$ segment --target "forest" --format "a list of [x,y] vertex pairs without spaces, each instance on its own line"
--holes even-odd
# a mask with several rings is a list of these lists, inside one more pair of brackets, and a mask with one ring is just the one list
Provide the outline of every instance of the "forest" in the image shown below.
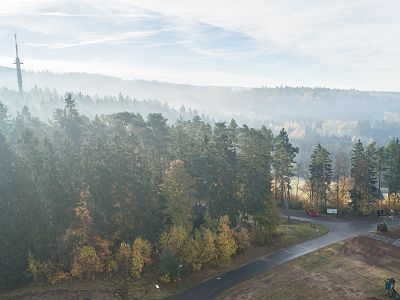
[[63,99],[64,93],[71,92],[78,101],[79,111],[91,118],[98,114],[108,114],[125,110],[139,112],[144,116],[156,112],[162,113],[173,124],[180,115],[186,120],[191,119],[198,113],[204,122],[213,123],[212,119],[219,121],[228,121],[233,117],[238,124],[245,124],[251,127],[260,127],[265,124],[275,132],[284,127],[291,137],[313,143],[313,147],[322,139],[326,140],[333,136],[342,138],[349,137],[364,140],[372,139],[381,144],[387,143],[389,138],[397,135],[400,129],[400,115],[398,111],[398,103],[400,99],[400,92],[377,92],[369,91],[332,89],[321,87],[262,86],[250,88],[222,86],[199,86],[142,80],[126,80],[116,77],[86,73],[64,73],[23,71],[26,102],[18,106],[15,100],[15,69],[0,66],[0,75],[1,79],[0,97],[10,110],[21,109],[23,105],[27,105],[32,113],[42,120],[47,121],[55,108]]
[[279,207],[311,206],[323,210],[329,207],[339,207],[341,211],[353,214],[371,214],[379,203],[380,187],[388,187],[388,206],[396,208],[399,202],[400,178],[400,141],[394,137],[386,146],[379,146],[375,142],[365,145],[359,140],[353,146],[350,160],[345,156],[333,156],[319,143],[313,152],[307,168],[305,199],[301,199],[296,191],[300,176],[300,166],[295,162],[300,149],[292,144],[285,129],[281,129],[275,136],[268,127],[253,128],[243,125],[239,127],[235,121],[209,124],[196,115],[190,120],[180,119],[171,125],[161,113],[149,113],[145,119],[140,113],[123,112],[99,115],[90,118],[78,111],[76,99],[70,94],[66,94],[63,108],[56,108],[49,122],[44,123],[31,114],[26,106],[11,117],[6,106],[0,101],[0,263],[0,288],[16,287],[31,281],[53,283],[74,278],[85,280],[101,275],[139,278],[145,272],[155,272],[160,280],[166,282],[174,280],[184,272],[198,272],[210,266],[222,266],[247,247],[248,243],[263,244],[268,243],[281,219]]

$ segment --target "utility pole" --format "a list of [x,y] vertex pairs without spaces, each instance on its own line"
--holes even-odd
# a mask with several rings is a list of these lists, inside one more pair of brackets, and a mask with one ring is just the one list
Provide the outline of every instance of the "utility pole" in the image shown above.
[[21,66],[19,65],[23,64],[20,60],[18,52],[17,36],[14,34],[15,41],[16,57],[14,64],[16,65],[17,77],[18,84],[20,97],[23,98],[23,92],[22,79]]

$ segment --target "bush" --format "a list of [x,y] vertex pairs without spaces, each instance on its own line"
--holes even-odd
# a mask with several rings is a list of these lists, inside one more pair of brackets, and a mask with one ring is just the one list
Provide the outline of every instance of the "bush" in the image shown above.
[[239,227],[240,228],[236,228],[234,233],[234,237],[236,245],[236,249],[237,253],[241,253],[245,251],[245,249],[249,246],[250,242],[250,238],[247,230]]
[[162,277],[168,278],[172,279],[177,277],[179,272],[179,264],[178,260],[172,253],[168,248],[164,248],[161,253],[159,260],[159,271]]
[[131,263],[132,265],[132,249],[130,245],[124,242],[122,242],[118,250],[116,257],[118,267],[118,271],[127,277],[128,277],[130,272],[132,268]]
[[304,209],[304,205],[302,201],[292,201],[291,203],[291,207],[289,208],[296,210],[302,210]]
[[[281,222],[280,213],[275,204],[271,202],[269,202],[264,209],[264,211],[260,213],[256,216],[258,223],[263,234],[255,232],[258,242],[264,241],[262,243],[263,246],[268,240],[272,239],[273,233],[277,227],[280,223]],[[263,235],[264,234],[267,236],[263,237]]]
[[168,230],[170,231],[165,232],[161,235],[160,242],[161,246],[170,250],[173,255],[181,259],[182,259],[183,254],[183,250],[186,244],[188,239],[188,235],[184,227],[182,226],[178,226],[174,225]]
[[201,240],[200,238],[196,239],[189,238],[187,241],[183,250],[183,261],[192,268],[193,271],[197,271],[201,270],[202,266],[202,256],[201,258],[202,250],[202,245]]
[[112,272],[117,270],[118,269],[117,262],[113,257],[113,252],[114,242],[105,238],[103,238],[100,236],[94,236],[93,241],[94,239],[95,248],[98,255],[100,257],[101,263],[103,267],[104,272],[108,273],[111,277]]
[[217,260],[218,264],[223,265],[229,262],[232,255],[236,254],[236,244],[234,239],[232,230],[229,227],[229,217],[227,215],[220,217],[219,221],[218,234],[217,238],[218,252]]
[[71,275],[70,273],[66,273],[66,272],[61,271],[56,273],[55,274],[48,277],[48,281],[52,284],[53,284],[70,279]]
[[48,261],[41,262],[35,259],[31,253],[29,253],[28,256],[28,266],[27,271],[29,275],[33,280],[35,282],[42,282],[47,280],[50,281],[50,278],[56,274],[57,272],[55,265],[51,260],[46,260]]
[[202,246],[201,259],[203,264],[207,264],[211,263],[215,261],[217,257],[217,246],[216,241],[217,237],[216,236],[210,229],[204,228],[202,232],[203,236],[202,237]]
[[164,283],[169,283],[171,281],[171,277],[170,279],[169,275],[165,274],[161,276],[160,276],[159,280]]
[[132,248],[132,260],[131,271],[133,276],[137,278],[139,277],[143,270],[144,266],[150,262],[151,262],[151,246],[149,242],[140,237],[135,239]]
[[260,247],[266,245],[269,239],[269,234],[266,233],[262,230],[258,228],[252,231],[252,240],[255,245]]
[[74,262],[72,267],[71,274],[74,277],[78,277],[82,279],[85,275],[90,279],[94,273],[103,271],[103,267],[99,256],[98,256],[94,247],[88,246],[84,246],[78,250],[74,258]]

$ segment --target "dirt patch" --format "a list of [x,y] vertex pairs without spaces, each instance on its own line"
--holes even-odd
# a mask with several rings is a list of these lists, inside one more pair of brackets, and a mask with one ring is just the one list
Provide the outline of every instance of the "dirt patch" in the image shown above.
[[375,240],[365,236],[361,236],[348,240],[344,245],[342,250],[345,255],[354,257],[364,261],[371,265],[375,265],[390,271],[400,274],[400,251],[399,247],[387,244],[380,241]]
[[400,228],[396,228],[398,229],[394,229],[386,232],[382,232],[381,234],[390,238],[395,239],[400,239]]
[[73,290],[61,289],[54,290],[48,290],[43,292],[37,293],[27,293],[22,295],[8,296],[1,299],[14,300],[20,299],[41,300],[90,300],[94,299],[99,300],[110,300],[115,299],[111,293],[100,291]]
[[346,283],[341,284],[335,281],[329,276],[318,273],[305,273],[304,270],[293,264],[289,264],[285,267],[280,267],[274,272],[246,283],[224,295],[219,299],[235,299],[239,300],[244,299],[248,300],[255,299],[275,299],[279,300],[316,299],[327,299],[331,300],[338,299],[380,299],[365,291],[360,287],[354,287],[350,286]]

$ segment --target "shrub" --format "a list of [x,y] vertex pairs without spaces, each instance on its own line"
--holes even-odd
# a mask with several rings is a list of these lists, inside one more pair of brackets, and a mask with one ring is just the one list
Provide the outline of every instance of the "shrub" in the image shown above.
[[234,233],[234,237],[236,245],[236,249],[237,253],[241,253],[245,251],[245,249],[249,246],[250,242],[250,238],[247,230],[242,228],[237,228]]
[[232,255],[234,255],[236,251],[236,244],[234,239],[232,230],[229,227],[229,218],[226,214],[219,219],[219,230],[217,238],[218,252],[217,261],[221,266],[229,262]]
[[163,274],[165,275],[160,276],[159,280],[164,283],[168,283],[172,280],[171,279],[168,274]]
[[202,265],[201,252],[202,252],[201,245],[201,241],[195,239],[189,238],[187,241],[183,250],[183,261],[188,265],[190,265],[193,271],[198,271],[201,269]]
[[82,278],[85,276],[91,278],[93,274],[97,272],[102,272],[103,268],[100,258],[97,254],[95,248],[90,246],[84,246],[78,250],[74,258],[74,262],[72,267],[71,274],[73,277],[77,277]]
[[159,271],[161,275],[161,277],[167,277],[171,279],[176,278],[179,272],[179,264],[178,260],[172,253],[168,248],[164,248],[161,253],[159,260]]
[[113,242],[107,239],[103,238],[99,236],[95,236],[93,239],[95,243],[96,251],[98,255],[99,256],[105,272],[106,272],[111,275],[111,271],[112,272],[117,269],[115,260],[113,260],[112,251],[113,246]]
[[[270,239],[272,239],[273,233],[281,221],[280,214],[277,208],[274,203],[270,202],[268,202],[263,212],[257,215],[256,218],[261,228],[262,232],[266,234],[267,235],[264,244]],[[260,236],[261,238],[261,233]]]
[[292,201],[291,204],[291,209],[298,210],[302,210],[304,209],[304,205],[302,201]]
[[176,225],[172,226],[168,232],[164,232],[161,236],[160,241],[161,246],[169,249],[173,255],[179,258],[182,258],[183,254],[183,250],[188,239],[188,235],[186,231],[183,226],[174,226]]
[[217,238],[215,234],[209,229],[207,228],[203,228],[202,247],[201,257],[203,265],[204,264],[208,264],[215,261],[217,258],[217,246],[216,242]]
[[131,272],[132,266],[132,249],[130,245],[124,242],[122,242],[118,250],[116,257],[118,268],[118,269],[121,273],[127,277],[128,277],[130,272]]
[[151,262],[151,246],[149,242],[140,237],[135,239],[132,248],[132,260],[131,271],[133,276],[138,278],[142,272],[145,265]]
[[66,273],[66,272],[61,271],[56,273],[55,274],[48,277],[48,281],[52,284],[53,284],[70,279],[71,275],[70,273]]
[[35,282],[42,282],[50,279],[53,275],[57,273],[56,267],[54,263],[50,260],[45,261],[41,262],[35,259],[31,253],[29,253],[28,256],[28,266],[27,270],[29,275],[33,280]]
[[252,231],[252,240],[255,245],[261,247],[261,246],[265,246],[269,239],[269,235],[259,228],[256,229]]

